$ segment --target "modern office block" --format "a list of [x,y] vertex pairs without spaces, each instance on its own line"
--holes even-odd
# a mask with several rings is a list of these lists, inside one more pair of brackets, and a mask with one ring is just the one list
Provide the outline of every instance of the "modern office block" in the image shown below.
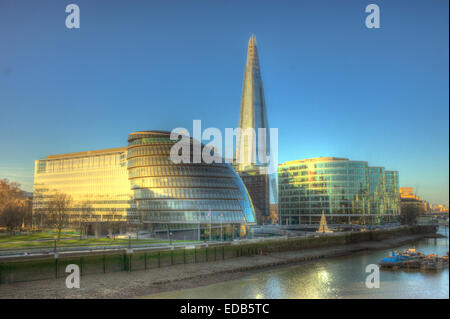
[[149,230],[159,237],[167,237],[168,233],[173,233],[174,238],[201,239],[233,238],[240,235],[241,228],[256,222],[253,206],[243,183],[229,163],[173,163],[170,157],[170,150],[177,140],[170,140],[170,132],[150,131],[130,133],[127,147],[49,156],[35,162],[34,201],[33,213],[36,217],[43,216],[42,220],[37,217],[36,222],[42,222],[54,194],[61,193],[69,195],[72,200],[71,206],[67,209],[68,225],[75,228],[81,221],[89,223],[92,232],[99,234],[111,231],[112,225],[116,225],[120,232],[137,228]]
[[[281,224],[318,224],[323,211],[329,224],[371,224],[392,221],[398,216],[399,210],[391,207],[389,194],[398,194],[398,173],[387,183],[384,168],[375,168],[369,167],[367,162],[361,161],[352,161],[344,158],[326,157],[292,161],[279,165],[278,175],[279,193],[279,215]],[[390,188],[385,188],[388,183]]]

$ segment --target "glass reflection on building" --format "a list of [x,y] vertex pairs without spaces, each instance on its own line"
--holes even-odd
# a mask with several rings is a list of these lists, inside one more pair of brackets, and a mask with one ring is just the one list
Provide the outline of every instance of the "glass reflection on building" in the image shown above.
[[254,208],[243,183],[232,167],[227,163],[185,163],[175,164],[170,159],[170,149],[177,141],[170,140],[170,133],[166,132],[145,131],[130,134],[127,147],[49,156],[35,162],[34,199],[33,213],[38,227],[45,218],[46,208],[54,193],[58,192],[70,195],[73,201],[71,207],[67,209],[68,223],[71,227],[78,227],[81,221],[89,223],[90,233],[103,234],[112,231],[112,223],[121,232],[137,227],[151,231],[156,237],[167,237],[169,232],[173,233],[175,239],[233,239],[246,232],[246,226],[255,223]]
[[119,222],[132,224],[136,222],[136,214],[132,207],[132,193],[129,187],[126,158],[126,147],[49,156],[44,159],[35,161],[34,190],[33,212],[35,227],[43,226],[48,202],[51,200],[51,196],[57,192],[70,195],[72,199],[72,206],[67,210],[68,224],[74,227],[78,226],[82,219],[90,224],[90,232],[99,233],[102,229],[92,226],[109,223]]
[[157,232],[164,232],[168,229],[179,229],[179,234],[197,232],[197,237],[208,236],[217,238],[219,229],[223,233],[223,224],[228,230],[228,236],[235,237],[239,235],[241,226],[255,223],[255,215],[252,203],[241,180],[232,167],[227,163],[195,163],[191,160],[187,163],[174,164],[170,158],[170,150],[177,141],[170,140],[170,134],[166,132],[145,131],[130,134],[128,150],[128,173],[130,184],[136,204],[136,208],[144,224],[148,224]]
[[279,195],[279,206],[280,224],[318,224],[323,211],[326,215],[328,223],[335,224],[353,223],[360,224],[367,224],[393,220],[398,212],[394,204],[395,191],[398,187],[398,173],[394,174],[397,179],[397,184],[389,180],[390,186],[389,191],[392,195],[392,199],[388,196],[386,184],[387,184],[384,168],[369,168],[368,163],[363,161],[351,161],[344,158],[325,157],[292,161],[281,164],[278,171]]

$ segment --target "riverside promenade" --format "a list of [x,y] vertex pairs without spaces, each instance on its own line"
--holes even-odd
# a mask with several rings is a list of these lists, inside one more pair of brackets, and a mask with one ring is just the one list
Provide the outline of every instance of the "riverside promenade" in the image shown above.
[[167,291],[196,287],[240,278],[250,273],[283,266],[310,262],[318,259],[344,256],[366,251],[392,248],[414,242],[430,235],[425,233],[390,238],[378,241],[368,241],[357,243],[318,248],[312,248],[300,250],[264,253],[256,255],[195,264],[183,264],[160,268],[127,272],[120,272],[88,275],[81,277],[80,289],[67,289],[65,283],[65,277],[60,278],[0,285],[0,298],[134,298]]

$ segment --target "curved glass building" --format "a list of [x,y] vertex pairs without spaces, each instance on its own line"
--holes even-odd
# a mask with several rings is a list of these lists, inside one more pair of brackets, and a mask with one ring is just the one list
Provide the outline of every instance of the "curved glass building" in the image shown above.
[[[152,225],[153,231],[164,231],[168,229],[188,231],[199,230],[199,236],[205,232],[213,231],[212,237],[217,237],[217,226],[225,224],[232,228],[231,235],[236,236],[240,225],[255,224],[255,215],[252,203],[241,180],[229,163],[195,163],[191,160],[187,163],[173,163],[170,158],[171,147],[178,141],[171,140],[169,132],[152,131],[134,132],[129,135],[127,156],[128,176],[133,193],[137,212],[141,217],[142,223]],[[192,152],[192,142],[190,146]]]
[[[231,166],[222,160],[218,163],[193,163],[192,158],[186,163],[174,164],[170,158],[170,150],[178,140],[170,140],[170,132],[144,131],[129,134],[128,147],[48,156],[35,162],[34,194],[35,198],[33,210],[36,226],[45,226],[46,208],[55,193],[64,193],[70,195],[73,204],[67,210],[68,226],[79,227],[82,223],[87,225],[90,233],[101,234],[123,232],[137,228],[149,230],[154,236],[168,238],[171,232],[174,239],[233,239],[246,233],[247,225],[255,224],[255,211],[243,182]],[[191,153],[193,148],[192,140],[188,138]]]
[[[391,220],[398,212],[395,202],[396,195],[395,191],[398,187],[398,174],[396,175],[397,183],[392,182],[392,177],[387,184],[384,168],[369,167],[367,162],[361,161],[351,161],[345,158],[324,157],[286,162],[279,166],[279,207],[280,223],[285,224],[319,224],[322,211],[327,218],[327,222],[331,224],[368,224]],[[392,193],[392,197],[387,196]]]

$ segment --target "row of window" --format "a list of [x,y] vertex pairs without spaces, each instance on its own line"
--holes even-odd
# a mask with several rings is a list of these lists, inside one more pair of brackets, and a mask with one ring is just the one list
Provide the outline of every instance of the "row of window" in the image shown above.
[[235,179],[214,178],[206,177],[153,177],[151,178],[137,178],[130,180],[131,186],[133,188],[148,188],[173,187],[207,187],[230,188],[236,188]]
[[279,177],[279,182],[282,183],[300,183],[307,182],[322,181],[326,181],[330,182],[339,181],[366,182],[366,180],[365,176],[345,175],[317,175],[319,176],[297,177],[287,177],[289,178],[283,177]]
[[367,174],[367,171],[363,169],[349,169],[343,168],[345,169],[338,169],[316,170],[288,171],[290,172],[283,171],[279,171],[279,177],[304,176],[308,176],[327,175],[357,175],[364,176],[364,178]]
[[244,196],[236,189],[222,189],[200,188],[161,188],[159,189],[138,189],[134,190],[134,198],[137,199],[167,198],[188,199],[215,199],[219,198],[230,199],[240,199]]
[[157,145],[144,147],[140,147],[132,148],[128,150],[128,158],[131,158],[136,156],[155,155],[163,155],[170,156],[170,150],[172,145],[167,145],[161,144],[163,145]]
[[292,171],[307,170],[311,170],[323,168],[364,168],[362,169],[368,168],[368,163],[364,162],[342,161],[337,161],[333,162],[311,163],[304,164],[285,166],[284,165],[279,167],[279,170],[284,171]]
[[86,169],[103,167],[107,167],[118,166],[120,167],[125,165],[125,158],[120,156],[125,153],[117,153],[117,154],[89,156],[85,157],[77,158],[62,159],[48,160],[39,160],[37,167],[37,173],[44,173],[59,172],[75,170],[82,169]]
[[169,136],[161,136],[157,137],[144,137],[133,140],[127,144],[130,146],[151,144],[164,143],[168,143],[173,144],[177,142],[177,140],[171,140]]
[[369,210],[358,208],[359,209],[343,208],[336,207],[331,209],[323,208],[299,209],[286,209],[280,210],[280,218],[287,215],[319,215],[323,212],[326,214],[347,214],[345,215],[354,214],[359,215],[378,214],[389,214],[394,215],[399,213],[399,210],[387,209]]
[[330,192],[334,193],[341,192],[348,192],[350,193],[356,190],[357,192],[362,191],[369,191],[365,184],[352,183],[346,182],[339,182],[329,184],[325,183],[321,183],[313,182],[314,183],[290,184],[279,184],[279,189],[280,195],[284,191],[297,191],[298,193],[302,193],[306,194],[311,193],[325,193]]
[[232,171],[228,169],[224,169],[208,165],[196,166],[174,165],[176,166],[160,166],[131,168],[128,170],[130,179],[131,178],[143,176],[155,176],[153,177],[162,176],[205,176],[228,177],[235,177]]
[[242,212],[232,211],[216,211],[208,212],[210,211],[198,212],[176,212],[172,211],[162,212],[153,212],[149,211],[144,213],[144,222],[202,222],[207,223],[214,222],[212,223],[227,222],[246,222]]
[[241,206],[237,200],[216,200],[218,199],[210,200],[172,200],[141,200],[137,201],[137,208],[140,210],[210,210],[241,210]]

